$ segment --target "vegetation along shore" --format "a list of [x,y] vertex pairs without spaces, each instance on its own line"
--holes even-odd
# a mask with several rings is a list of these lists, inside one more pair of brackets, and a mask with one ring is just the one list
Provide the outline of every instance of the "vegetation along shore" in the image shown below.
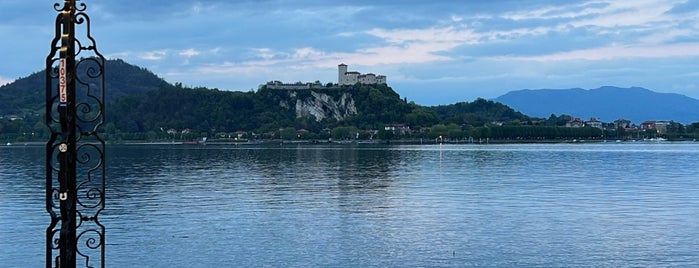
[[[119,60],[109,60],[107,64],[107,119],[101,130],[101,137],[109,143],[153,142],[190,144],[205,143],[320,143],[407,143],[420,144],[440,142],[447,143],[558,142],[646,140],[654,139],[695,141],[699,136],[699,122],[685,125],[671,120],[661,121],[631,122],[622,118],[611,122],[603,122],[595,118],[578,118],[573,115],[561,114],[542,118],[525,115],[501,103],[484,99],[439,106],[423,106],[403,98],[385,83],[343,85],[331,83],[308,83],[314,86],[280,87],[274,82],[261,85],[258,89],[245,92],[236,92],[198,87],[186,87],[179,83],[169,84],[147,70]],[[44,87],[43,72],[38,72],[0,88],[0,136],[1,144],[16,144],[48,140],[48,135],[43,117]]]

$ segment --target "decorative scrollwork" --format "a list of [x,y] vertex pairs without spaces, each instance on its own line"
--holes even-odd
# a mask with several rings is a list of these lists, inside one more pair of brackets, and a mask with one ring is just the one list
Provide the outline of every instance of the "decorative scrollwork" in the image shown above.
[[92,63],[96,66],[90,66],[86,67],[85,75],[86,74],[89,78],[97,78],[103,75],[104,69],[103,62],[98,61],[96,58],[85,58],[87,59],[83,59],[78,63],[81,64]]
[[[77,202],[82,208],[87,209],[93,210],[97,208],[101,208],[104,200],[104,195],[103,191],[100,187],[96,186],[91,186],[88,184],[81,184],[78,188],[77,192],[78,194]],[[91,213],[97,214],[99,211],[91,211]],[[93,216],[87,218],[93,218]],[[85,212],[90,212],[89,210]]]
[[83,50],[83,47],[80,40],[79,39],[75,39],[75,46],[73,46],[77,49],[75,53],[75,56],[80,56]]
[[78,163],[83,165],[83,169],[87,174],[92,173],[98,170],[103,164],[103,157],[104,149],[100,148],[94,144],[82,144],[77,148],[78,156]]
[[[99,128],[104,122],[105,86],[104,57],[97,49],[95,39],[91,36],[90,19],[85,12],[87,5],[76,0],[66,0],[63,5],[56,3],[52,7],[59,13],[56,18],[55,34],[51,44],[51,50],[46,59],[46,123],[50,132],[50,137],[46,144],[46,209],[52,220],[46,231],[47,236],[46,257],[47,266],[63,267],[67,258],[74,258],[77,263],[86,267],[105,267],[105,228],[99,221],[99,216],[105,205],[105,143],[99,133]],[[84,27],[86,36],[74,37],[74,30],[76,26]],[[59,94],[67,88],[68,95],[67,101]],[[64,31],[70,31],[66,40]],[[80,56],[81,60],[75,61],[76,56]],[[70,75],[63,74],[68,71]]]
[[63,8],[59,3],[55,3],[54,6],[54,10],[58,12],[61,12],[65,10],[67,6],[64,4]]
[[52,250],[56,250],[59,249],[59,245],[60,239],[59,235],[60,235],[59,231],[61,231],[58,229],[52,229],[54,230],[50,230],[49,241],[49,246]]
[[82,232],[78,238],[78,241],[84,241],[84,246],[89,249],[96,249],[100,247],[103,243],[103,234],[100,232],[96,230],[91,229],[83,232]]
[[[103,227],[99,226],[95,226],[94,228],[87,229],[83,231],[78,235],[77,240],[77,254],[84,259],[85,267],[95,267],[92,262],[93,259],[102,260],[101,262],[104,263],[104,253],[100,254],[88,254],[91,252],[101,251],[104,246],[104,232]],[[95,256],[96,255],[100,258],[91,258],[91,256]]]
[[[84,12],[87,8],[87,5],[84,3],[80,3],[76,8],[76,10],[80,12]],[[76,0],[78,1],[80,0]]]
[[83,222],[82,219],[84,218],[83,213],[81,210],[77,210],[75,211],[76,213],[75,217],[76,221],[76,229],[79,230],[82,226]]
[[55,209],[59,209],[60,208],[56,201],[59,200],[60,200],[60,191],[56,188],[52,188],[51,191],[51,198],[50,203],[51,201],[51,207]]
[[[76,6],[72,6],[68,5],[68,1],[66,1],[62,7],[61,4],[57,3],[54,3],[53,7],[55,11],[60,12],[68,10],[71,8],[73,8],[77,11],[79,12],[83,12],[87,9],[87,5],[84,3],[80,3],[80,4]],[[79,0],[74,0],[77,1],[81,1]]]
[[100,80],[104,74],[104,60],[95,57],[81,59],[76,65],[76,70],[84,75],[76,77],[77,84],[80,86],[80,91],[84,93],[78,104],[78,110],[77,119],[82,123],[80,127],[91,132],[96,132],[96,128],[102,124],[104,120],[103,111],[101,108],[103,105],[104,90],[98,86]]
[[77,14],[76,15],[75,20],[75,24],[81,24],[85,22],[86,20],[86,15],[83,13],[79,13]]
[[89,201],[94,201],[95,203],[94,204],[90,204],[86,202],[82,201],[85,199],[78,199],[79,204],[84,207],[89,208],[96,208],[100,205],[101,205],[103,193],[101,190],[95,187],[93,187],[85,191],[79,191],[79,193],[84,193],[79,196],[83,197]]
[[93,109],[92,106],[87,103],[78,103],[77,106],[77,110],[84,114],[88,114],[92,112]]

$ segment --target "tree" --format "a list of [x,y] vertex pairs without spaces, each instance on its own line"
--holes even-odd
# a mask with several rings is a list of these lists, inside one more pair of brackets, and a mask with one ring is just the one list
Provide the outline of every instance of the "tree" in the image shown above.
[[349,139],[353,139],[355,138],[357,133],[358,133],[358,129],[357,128],[352,126],[353,127],[337,127],[332,130],[331,137],[334,139],[338,140]]
[[428,137],[432,139],[440,137],[446,138],[447,137],[449,132],[449,128],[446,125],[442,124],[438,124],[432,126],[428,135]]
[[409,125],[414,128],[424,126],[430,126],[438,122],[437,114],[436,116],[435,112],[427,108],[419,106],[413,103],[410,104],[411,112],[405,115],[405,122]]
[[295,128],[291,127],[287,127],[280,130],[280,138],[284,140],[293,140],[297,139],[297,131]]
[[395,135],[393,131],[389,130],[384,129],[386,128],[380,128],[378,131],[377,136],[379,139],[384,140],[389,140],[393,139]]

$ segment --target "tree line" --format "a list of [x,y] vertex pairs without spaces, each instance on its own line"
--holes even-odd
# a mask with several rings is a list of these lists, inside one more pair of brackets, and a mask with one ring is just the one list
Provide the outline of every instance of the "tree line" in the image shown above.
[[[320,91],[337,101],[345,94],[349,94],[356,105],[356,114],[350,114],[340,119],[329,117],[319,121],[313,116],[296,117],[295,102],[312,98],[312,90],[282,90],[263,87],[255,91],[235,92],[197,87],[193,88],[164,83],[157,89],[138,94],[128,94],[116,98],[107,104],[106,123],[101,129],[104,138],[109,141],[130,140],[183,140],[207,137],[214,139],[277,139],[292,140],[303,139],[312,140],[333,139],[337,140],[366,139],[431,139],[476,140],[486,139],[505,140],[610,139],[657,135],[647,130],[642,133],[628,133],[623,129],[587,127],[574,128],[564,126],[573,117],[566,115],[552,115],[548,118],[533,118],[520,113],[503,104],[483,99],[431,107],[422,106],[401,98],[393,89],[386,85],[376,85],[328,86]],[[35,114],[24,114],[21,119],[4,117],[0,119],[0,142],[46,140],[48,133],[43,123],[43,116]],[[677,124],[662,135],[672,138],[696,138],[699,134],[699,122],[685,126]]]
[[[653,130],[636,131],[606,126],[602,129],[594,128],[567,128],[565,124],[574,118],[567,115],[552,115],[548,118],[532,118],[517,112],[505,105],[482,99],[432,107],[422,106],[403,99],[387,85],[365,85],[339,86],[329,83],[323,89],[280,90],[263,87],[247,92],[234,92],[198,87],[185,87],[180,83],[170,84],[149,71],[117,59],[106,61],[106,121],[101,129],[103,138],[111,141],[126,140],[185,140],[203,137],[213,138],[278,139],[433,139],[441,138],[458,140],[469,139],[537,140],[542,139],[625,139],[664,136],[673,139],[696,138],[698,132],[697,123],[685,126],[673,122],[663,134]],[[0,142],[47,140],[48,135],[44,121],[44,72],[38,72],[0,88]],[[356,107],[356,113],[347,113],[340,119],[330,117],[319,120],[312,116],[297,117],[295,106],[299,101],[310,100],[318,91],[337,101],[348,94]]]

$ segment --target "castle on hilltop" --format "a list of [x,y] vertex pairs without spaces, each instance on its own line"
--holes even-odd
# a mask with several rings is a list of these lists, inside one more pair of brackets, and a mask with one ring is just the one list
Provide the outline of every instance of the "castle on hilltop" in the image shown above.
[[387,80],[386,76],[382,75],[376,75],[372,73],[362,74],[358,72],[354,71],[348,71],[348,65],[343,63],[338,65],[338,85],[352,85],[357,83],[366,84],[386,84]]
[[329,84],[324,86],[320,81],[303,83],[302,82],[290,83],[286,83],[279,81],[270,81],[265,84],[261,84],[259,88],[267,87],[273,89],[297,90],[306,89],[314,89],[328,87],[335,87],[345,85],[353,85],[358,83],[363,84],[387,84],[387,79],[385,75],[376,75],[372,73],[363,74],[355,71],[348,71],[348,65],[343,63],[338,66],[338,81],[336,85]]

